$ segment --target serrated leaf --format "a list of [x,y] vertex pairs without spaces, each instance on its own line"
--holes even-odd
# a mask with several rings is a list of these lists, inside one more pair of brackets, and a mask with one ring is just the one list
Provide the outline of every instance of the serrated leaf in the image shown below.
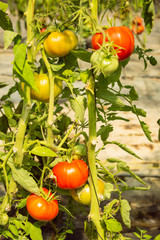
[[21,186],[28,191],[37,195],[40,195],[40,191],[38,187],[36,182],[35,181],[31,176],[30,173],[25,170],[26,169],[21,168],[17,168],[15,167],[12,159],[9,159],[8,162],[7,162],[10,167],[12,171],[12,175],[14,180],[15,181]]
[[119,143],[119,142],[114,141],[112,142],[106,142],[106,144],[114,144],[118,146],[125,151],[135,157],[142,160],[142,158],[141,158],[135,153],[124,144]]
[[80,122],[84,122],[85,118],[84,120],[84,116],[87,104],[86,102],[86,98],[83,96],[79,96],[74,99],[72,99],[70,100],[71,106],[72,108],[75,113],[75,118],[79,120]]
[[45,157],[54,157],[58,155],[55,153],[55,152],[48,148],[43,146],[37,146],[33,148],[33,149],[29,152],[38,156]]
[[106,126],[101,126],[97,133],[97,136],[101,136],[102,141],[106,141],[109,136],[109,133],[113,131],[113,126],[109,124]]
[[143,185],[147,185],[146,184],[140,177],[130,170],[129,166],[124,162],[122,161],[123,162],[119,162],[117,165],[118,172],[119,171],[123,171],[127,172],[135,179],[139,182],[143,184]]
[[122,218],[123,221],[125,225],[129,228],[131,227],[130,213],[131,209],[131,208],[127,200],[126,199],[122,199],[120,205],[120,210]]
[[152,142],[151,135],[151,131],[150,131],[148,126],[145,122],[141,121],[140,122],[140,126],[141,124],[142,129],[148,140]]
[[135,190],[148,191],[150,189],[150,185],[149,187],[132,187],[126,186],[122,186],[121,189],[124,193],[124,191]]
[[6,50],[10,45],[16,36],[20,35],[19,34],[15,32],[7,30],[5,30],[4,33],[4,50]]
[[120,222],[119,222],[115,219],[110,219],[106,220],[106,218],[104,221],[106,225],[107,230],[110,232],[118,232],[122,231],[122,226]]

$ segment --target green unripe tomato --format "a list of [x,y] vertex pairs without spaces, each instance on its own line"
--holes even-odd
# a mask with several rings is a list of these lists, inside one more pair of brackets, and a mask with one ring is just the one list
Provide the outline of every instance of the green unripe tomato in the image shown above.
[[[74,189],[70,190],[70,193],[73,199],[78,202],[85,205],[89,205],[91,201],[91,196],[90,187],[88,183],[87,183],[80,188],[76,189]],[[98,196],[99,200],[103,200],[103,196],[105,189],[105,185],[103,181],[99,179],[98,180]]]
[[86,156],[87,152],[86,150],[86,146],[83,144],[78,143],[80,144],[75,145],[73,149],[72,158],[75,159],[79,159],[83,156]]

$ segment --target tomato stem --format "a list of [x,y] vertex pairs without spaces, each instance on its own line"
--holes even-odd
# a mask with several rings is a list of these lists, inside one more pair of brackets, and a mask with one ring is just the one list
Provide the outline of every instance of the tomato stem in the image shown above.
[[[15,153],[15,165],[19,167],[21,167],[23,159],[23,145],[25,134],[29,116],[30,111],[31,107],[30,92],[30,87],[29,87],[25,85],[24,90],[24,96],[23,107],[20,121],[19,122],[19,123],[16,136],[16,140],[15,145],[13,150]],[[34,51],[33,38],[34,34],[32,28],[32,24],[34,16],[34,8],[35,0],[29,0],[28,5],[26,16],[27,26],[27,43],[31,43],[28,45],[27,46],[27,59],[29,62],[33,62]]]
[[42,48],[41,51],[43,60],[46,66],[48,72],[49,82],[50,91],[49,104],[49,108],[47,124],[47,142],[49,146],[52,146],[53,144],[53,135],[52,128],[53,122],[54,106],[54,82],[55,76],[54,76],[50,65],[44,50],[44,48]]
[[100,220],[99,204],[98,195],[98,188],[97,173],[96,164],[95,153],[96,141],[97,143],[96,136],[96,112],[95,95],[94,91],[95,81],[92,75],[91,76],[88,80],[86,88],[87,92],[88,107],[89,123],[89,132],[88,151],[88,157],[90,173],[89,181],[91,192],[91,201],[89,217],[93,222],[97,229],[98,235],[98,240],[103,239],[104,239],[104,231],[101,225]]

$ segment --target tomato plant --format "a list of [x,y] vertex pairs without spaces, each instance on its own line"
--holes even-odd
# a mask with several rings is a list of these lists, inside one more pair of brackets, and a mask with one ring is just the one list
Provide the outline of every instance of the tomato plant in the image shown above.
[[[90,187],[88,183],[87,183],[80,188],[76,189],[74,189],[70,190],[70,193],[73,199],[78,202],[85,205],[89,205],[91,201],[91,194]],[[98,196],[99,200],[103,200],[103,196],[105,188],[104,182],[102,180],[98,179]]]
[[44,48],[47,54],[51,57],[63,57],[69,54],[70,51],[74,49],[77,45],[78,43],[78,39],[75,33],[69,30],[65,30],[62,32],[55,31],[49,34],[49,35],[44,42]]
[[[114,124],[115,120],[129,122],[126,112],[130,114],[134,114],[148,140],[152,142],[150,130],[144,120],[146,112],[135,104],[138,99],[138,94],[134,86],[121,80],[121,74],[126,66],[130,61],[129,57],[132,53],[134,48],[134,38],[132,33],[126,26],[116,27],[116,18],[128,27],[133,16],[132,10],[133,5],[137,5],[145,24],[145,30],[150,33],[153,23],[154,15],[152,1],[143,1],[143,8],[140,1],[123,1],[97,1],[67,1],[57,0],[53,5],[53,1],[21,0],[9,1],[11,12],[17,5],[19,17],[23,15],[27,32],[25,41],[23,36],[15,30],[7,10],[8,5],[0,0],[0,26],[4,32],[4,52],[10,45],[10,52],[13,48],[12,77],[14,84],[1,98],[0,111],[0,180],[5,190],[0,198],[1,205],[0,210],[0,238],[13,239],[42,239],[46,232],[47,222],[52,220],[55,235],[54,239],[65,239],[66,235],[73,233],[73,226],[77,227],[76,218],[82,209],[86,209],[82,213],[85,224],[85,232],[89,239],[107,240],[108,236],[110,240],[123,239],[123,225],[131,228],[130,205],[124,197],[123,192],[129,190],[137,190],[136,185],[130,187],[130,182],[121,177],[124,173],[134,178],[138,183],[138,189],[147,190],[144,181],[131,170],[127,162],[112,155],[113,151],[107,151],[108,145],[115,145],[117,149],[124,150],[132,158],[141,158],[123,143],[113,140],[118,138],[120,133],[115,131]],[[148,61],[153,65],[157,64],[153,56],[148,55],[150,50],[137,47],[134,52],[138,57],[139,61],[144,60],[146,69]],[[101,24],[105,16],[106,26],[114,22],[115,26],[94,34],[102,29]],[[18,94],[19,98],[16,103],[11,99],[13,93],[22,93],[18,86],[23,87],[23,94]],[[89,206],[81,206],[72,201],[71,193],[76,200]],[[56,192],[57,199],[44,187]],[[103,191],[106,202],[101,203]],[[93,35],[92,41],[93,49],[90,48],[90,39]],[[6,87],[6,83],[0,83],[0,88]],[[101,157],[100,153],[102,150],[107,152]],[[111,10],[113,14],[109,20],[108,16]],[[101,186],[98,178],[103,179]],[[60,209],[61,213],[54,220]],[[47,25],[47,29],[41,31]],[[32,98],[39,101],[31,101]],[[64,85],[62,90],[62,81]]]
[[[42,196],[38,196],[35,194],[31,194],[27,199],[26,207],[29,214],[35,219],[41,221],[50,221],[54,219],[57,215],[59,211],[58,205],[58,201],[53,198],[55,197],[50,197],[52,198],[48,201]],[[49,189],[43,188],[43,191],[47,196],[49,192],[48,190]],[[52,196],[51,192],[48,197]]]
[[[129,28],[125,26],[121,26],[119,27],[112,27],[105,30],[104,29],[105,38],[105,42],[109,42],[107,41],[113,42],[113,45],[116,50],[117,48],[117,55],[120,61],[127,59],[133,53],[134,47],[134,38],[133,34]],[[92,48],[95,49],[99,49],[100,47],[103,43],[103,34],[99,32],[100,33],[96,33],[93,35],[91,43],[92,43]]]
[[74,160],[71,162],[59,162],[58,164],[53,167],[52,171],[56,178],[57,186],[63,189],[73,189],[81,187],[83,185],[84,185],[88,178],[88,174],[89,172],[87,164],[82,160],[81,160],[77,159],[79,160]]

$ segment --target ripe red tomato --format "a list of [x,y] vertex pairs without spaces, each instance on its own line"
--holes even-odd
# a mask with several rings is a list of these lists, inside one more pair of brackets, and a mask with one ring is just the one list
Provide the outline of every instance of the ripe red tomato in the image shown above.
[[[117,54],[120,62],[121,61],[127,59],[132,53],[134,49],[134,37],[132,32],[128,27],[124,26],[119,26],[121,27],[112,27],[105,30],[105,42],[106,42],[110,41],[114,43],[114,48],[117,49]],[[93,35],[91,43],[92,44],[92,48],[96,50],[100,48],[100,47],[103,43],[103,34],[101,33],[97,33]]]
[[69,30],[65,30],[62,32],[56,32],[58,31],[53,32],[45,39],[44,44],[44,48],[49,57],[63,57],[69,54],[70,51],[76,47],[78,43],[78,39],[76,34]]
[[[53,197],[49,202],[42,197],[43,196],[38,196],[34,194],[31,194],[27,199],[26,207],[29,214],[35,219],[41,221],[50,221],[56,217],[59,211],[58,204],[57,199],[56,201]],[[44,193],[48,194],[48,189],[44,188],[43,189]],[[52,195],[50,192],[50,196]]]
[[60,162],[54,166],[52,170],[57,180],[57,186],[63,189],[73,189],[81,187],[83,185],[84,185],[88,178],[88,174],[89,172],[87,164],[82,160],[74,160],[71,162]]

